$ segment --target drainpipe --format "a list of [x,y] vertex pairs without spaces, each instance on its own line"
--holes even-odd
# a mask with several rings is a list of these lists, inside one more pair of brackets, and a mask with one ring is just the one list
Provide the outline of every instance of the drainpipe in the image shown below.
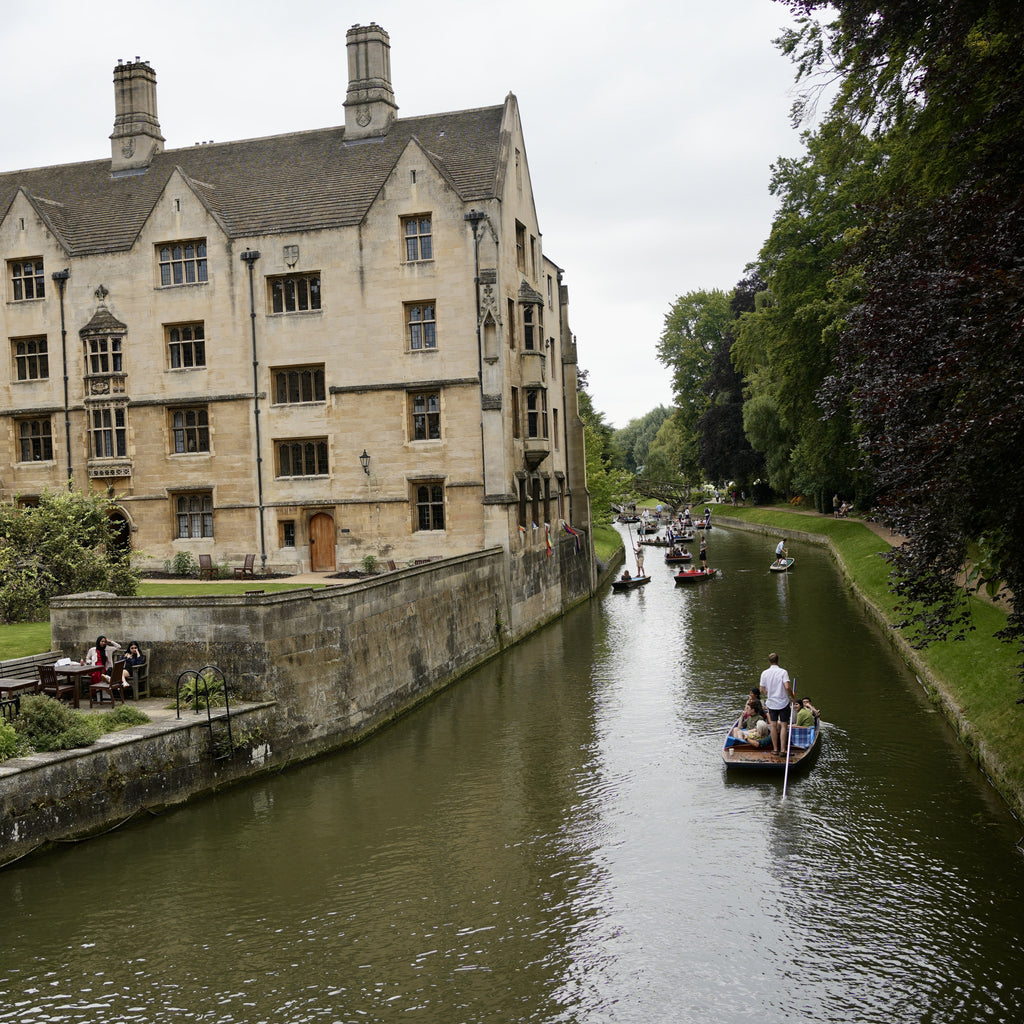
[[258,371],[255,300],[254,293],[254,266],[261,254],[256,250],[245,250],[239,256],[248,265],[249,281],[253,371],[254,388],[253,397],[259,518],[261,571],[266,574],[265,513],[262,480],[262,462],[260,430],[260,416],[258,382]]
[[[474,247],[474,277],[475,299],[476,330],[478,346],[478,376],[481,400],[481,412],[483,412],[483,400],[484,394],[483,375],[482,338],[480,308],[479,240],[478,225],[485,220],[487,215],[483,212],[472,209],[464,215],[464,220],[470,224],[473,235]],[[482,463],[481,467],[484,484],[484,495],[486,498],[486,449],[484,433],[483,415],[481,415],[481,455]]]
[[61,340],[63,367],[64,410],[64,420],[66,444],[67,476],[67,489],[72,490],[72,474],[69,405],[69,381],[67,359],[66,342],[65,306],[64,301],[65,287],[70,275],[70,270],[66,269],[52,273],[52,278],[58,289],[60,306],[61,330]]

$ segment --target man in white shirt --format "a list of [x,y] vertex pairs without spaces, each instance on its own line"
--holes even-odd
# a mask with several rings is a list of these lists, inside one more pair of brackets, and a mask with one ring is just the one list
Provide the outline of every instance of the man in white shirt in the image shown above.
[[786,752],[793,694],[789,673],[778,665],[778,653],[772,652],[769,656],[769,667],[761,673],[760,690],[765,699],[765,706],[768,712],[773,754],[782,756]]

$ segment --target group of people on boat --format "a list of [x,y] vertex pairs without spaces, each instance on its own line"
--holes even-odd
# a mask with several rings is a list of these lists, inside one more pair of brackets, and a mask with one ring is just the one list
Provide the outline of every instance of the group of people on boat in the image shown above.
[[766,741],[770,738],[773,757],[785,757],[788,749],[789,729],[795,713],[795,726],[800,727],[813,726],[820,713],[808,697],[796,698],[788,672],[779,665],[778,653],[772,652],[769,656],[769,667],[762,672],[759,686],[751,688],[742,714],[737,725],[731,731],[732,736],[755,747],[768,746]]

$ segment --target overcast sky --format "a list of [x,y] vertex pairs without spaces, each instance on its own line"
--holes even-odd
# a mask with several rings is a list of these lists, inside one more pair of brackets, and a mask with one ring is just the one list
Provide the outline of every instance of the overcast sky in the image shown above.
[[657,0],[631,5],[593,0],[526,0],[502,6],[455,0],[307,0],[291,4],[273,0],[152,2],[148,0],[50,0],[45,4],[4,3],[0,81],[4,102],[0,167],[7,170],[108,157],[114,113],[112,71],[118,60],[146,59],[157,73],[159,122],[169,150],[207,139],[219,142],[343,124],[347,75],[345,35],[351,25],[376,22],[390,34],[393,85],[400,117],[501,104],[509,91],[518,98],[545,253],[566,271],[572,325],[595,405],[616,428],[672,399],[668,373],[654,354],[665,316],[677,296],[699,289],[732,288],[768,234],[775,203],[768,191],[771,164],[780,156],[800,153],[799,134],[789,124],[794,69],[771,42],[789,22],[786,8],[773,0]]

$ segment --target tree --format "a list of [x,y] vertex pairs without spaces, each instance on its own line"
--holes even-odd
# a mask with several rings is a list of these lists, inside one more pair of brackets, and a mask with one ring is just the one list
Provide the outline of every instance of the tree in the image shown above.
[[849,419],[839,410],[829,430],[823,429],[824,411],[816,392],[830,369],[844,318],[857,299],[860,279],[856,263],[841,264],[860,228],[863,208],[872,200],[885,153],[882,147],[840,116],[827,120],[816,133],[804,133],[805,157],[781,160],[775,165],[771,189],[780,199],[780,207],[756,265],[768,288],[755,294],[755,308],[741,314],[732,351],[734,363],[746,382],[745,430],[753,447],[762,454],[772,489],[786,494],[795,489],[820,496],[832,487],[854,490],[856,456]]
[[711,403],[699,420],[697,426],[699,462],[706,478],[724,483],[731,480],[748,486],[764,469],[764,458],[753,449],[744,431],[743,417],[744,379],[736,370],[732,358],[732,347],[735,342],[736,318],[756,309],[757,296],[766,290],[766,285],[756,270],[738,283],[730,299],[730,311],[734,319],[712,352],[708,377],[703,388]]
[[[834,416],[852,411],[865,467],[876,474],[889,522],[911,539],[893,554],[897,587],[919,645],[969,627],[956,576],[969,554],[992,589],[1005,585],[1012,592],[1012,611],[1004,638],[1018,642],[1024,678],[1024,565],[1021,456],[1024,425],[1018,412],[1024,364],[1024,138],[1024,24],[1018,3],[1007,0],[953,0],[938,7],[926,0],[830,0],[785,0],[802,20],[783,41],[804,77],[827,65],[838,70],[843,81],[832,112],[864,126],[887,152],[874,195],[858,214],[858,231],[844,265],[857,264],[862,294],[840,335],[837,367],[822,389],[822,401]],[[821,24],[814,15],[834,7],[832,20]]]
[[[596,524],[603,522],[610,516],[612,504],[629,500],[632,493],[633,475],[615,466],[615,447],[613,441],[613,430],[605,421],[604,415],[594,408],[591,395],[581,386],[578,390],[578,408],[584,427],[585,457],[588,490],[590,494],[592,515]],[[580,376],[585,378],[585,370]]]
[[729,295],[719,289],[710,291],[692,291],[676,299],[665,318],[663,331],[657,346],[658,360],[672,370],[672,383],[676,407],[679,411],[681,429],[694,433],[698,420],[709,404],[704,387],[709,375],[712,354],[721,341],[732,318]]
[[45,491],[34,508],[0,503],[0,619],[5,622],[31,621],[46,617],[50,598],[66,594],[98,590],[131,597],[136,591],[139,575],[116,543],[116,530],[111,514],[115,504],[103,495],[60,491]]
[[672,416],[672,411],[664,406],[658,406],[643,416],[632,420],[623,428],[615,432],[614,441],[617,450],[623,454],[625,469],[639,474],[646,466],[651,445],[664,422]]

